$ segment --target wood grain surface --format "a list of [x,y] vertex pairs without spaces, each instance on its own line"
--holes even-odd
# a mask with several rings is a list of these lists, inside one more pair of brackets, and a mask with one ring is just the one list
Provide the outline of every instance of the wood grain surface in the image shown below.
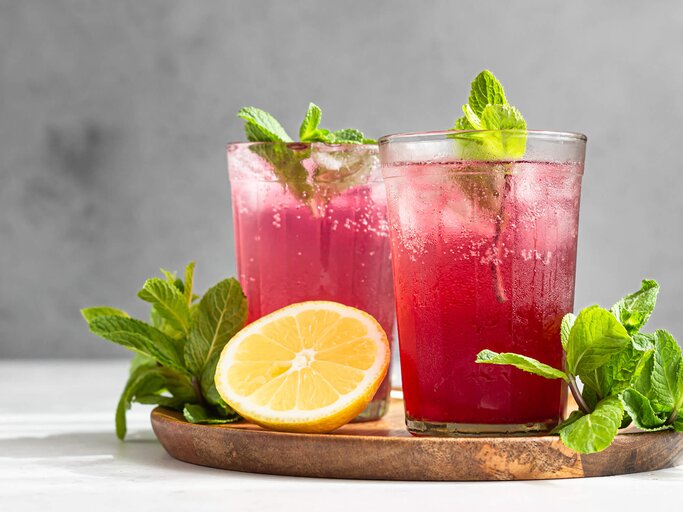
[[620,434],[607,450],[597,454],[581,455],[567,449],[556,436],[514,437],[461,437],[453,438],[413,437],[405,430],[402,401],[393,399],[388,414],[381,421],[349,424],[330,434],[295,434],[268,431],[248,423],[225,425],[196,425],[185,422],[180,413],[161,408],[154,409],[151,416],[152,426],[158,439],[172,457],[186,462],[217,468],[247,472],[312,477],[393,480],[523,480],[573,478],[614,475],[656,470],[683,464],[683,434],[669,432]]

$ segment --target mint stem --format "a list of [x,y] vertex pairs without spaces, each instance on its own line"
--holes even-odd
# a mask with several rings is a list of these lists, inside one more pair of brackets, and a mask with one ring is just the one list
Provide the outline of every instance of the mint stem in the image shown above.
[[579,391],[575,376],[569,373],[568,374],[568,381],[569,387],[574,398],[578,405],[580,410],[586,414],[591,413],[590,409]]
[[201,391],[201,387],[198,379],[195,375],[192,378],[192,386],[194,390],[198,403],[202,405],[202,406],[206,406],[207,405],[205,400]]
[[666,422],[666,425],[671,425],[677,420],[678,416],[678,411],[683,405],[683,394],[681,394],[681,395],[674,405],[673,411],[672,413]]
[[678,414],[676,410],[675,409],[669,418],[666,423],[666,425],[671,425],[677,420],[678,416]]
[[494,288],[497,299],[499,303],[503,303],[507,301],[507,297],[505,292],[502,273],[500,266],[501,261],[500,257],[502,246],[501,237],[503,229],[506,223],[505,207],[506,199],[511,188],[510,179],[510,175],[505,171],[504,178],[504,186],[496,219],[495,230],[495,234],[493,239],[493,243],[495,248],[495,257],[491,264],[494,282]]

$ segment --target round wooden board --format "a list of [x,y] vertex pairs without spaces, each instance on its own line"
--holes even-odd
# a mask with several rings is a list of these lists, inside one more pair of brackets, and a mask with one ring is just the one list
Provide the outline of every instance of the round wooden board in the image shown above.
[[388,414],[380,421],[345,425],[333,434],[319,435],[274,432],[246,423],[227,425],[199,425],[187,423],[180,413],[161,408],[154,409],[151,416],[153,429],[158,439],[170,455],[185,462],[217,468],[247,472],[297,476],[360,479],[453,481],[458,480],[526,480],[591,477],[650,471],[683,464],[683,434],[669,432],[619,434],[611,447],[600,453],[581,455],[567,449],[556,436],[516,437],[463,437],[453,438],[413,437],[405,430],[402,401],[393,399]]

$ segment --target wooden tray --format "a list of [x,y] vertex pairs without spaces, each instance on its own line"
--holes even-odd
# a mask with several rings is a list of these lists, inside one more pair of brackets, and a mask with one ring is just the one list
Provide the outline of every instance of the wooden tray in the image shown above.
[[161,408],[154,409],[151,416],[152,426],[157,437],[169,454],[179,460],[205,466],[246,472],[315,477],[392,480],[521,480],[574,478],[623,474],[656,470],[683,464],[683,434],[670,432],[620,434],[607,450],[597,454],[581,455],[567,449],[556,436],[475,438],[471,437],[447,438],[413,437],[405,430],[402,401],[393,399],[388,414],[380,421],[346,425],[332,434],[318,435],[271,432],[247,423],[217,426],[187,424],[179,413]]

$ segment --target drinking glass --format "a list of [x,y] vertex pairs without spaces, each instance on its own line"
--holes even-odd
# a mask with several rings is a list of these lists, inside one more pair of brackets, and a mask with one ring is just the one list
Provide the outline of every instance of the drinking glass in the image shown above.
[[[395,315],[388,222],[386,216],[386,195],[380,172],[377,145],[339,145],[292,143],[256,143],[228,144],[227,151],[232,200],[237,267],[240,281],[247,297],[249,322],[290,304],[310,300],[331,300],[361,309],[375,316],[391,340]],[[372,420],[381,417],[386,411],[391,384],[387,375],[372,401],[357,420]]]
[[[503,131],[489,132],[450,132],[390,135],[379,140],[381,165],[387,191],[405,411],[408,430],[415,435],[518,434],[546,431],[559,424],[566,408],[567,390],[562,380],[548,380],[512,367],[474,363],[481,349],[525,354],[557,368],[564,366],[559,327],[564,314],[573,310],[579,205],[586,137],[576,133]],[[485,149],[492,146],[526,148],[523,158],[503,160]]]

